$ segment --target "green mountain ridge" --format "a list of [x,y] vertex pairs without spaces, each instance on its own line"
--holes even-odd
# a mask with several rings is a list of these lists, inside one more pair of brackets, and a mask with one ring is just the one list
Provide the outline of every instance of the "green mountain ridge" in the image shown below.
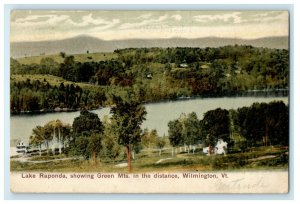
[[270,37],[247,40],[235,38],[223,38],[211,37],[191,39],[183,38],[155,39],[136,39],[114,40],[107,41],[86,35],[83,35],[75,37],[61,40],[49,41],[25,42],[11,42],[11,57],[16,58],[28,56],[49,55],[61,52],[65,52],[69,54],[87,53],[87,49],[90,53],[97,52],[111,52],[117,49],[132,48],[142,48],[159,47],[163,48],[172,47],[198,47],[202,48],[207,47],[218,47],[228,45],[251,45],[255,47],[261,47],[281,49],[288,49],[289,45],[289,40],[288,36],[276,37]]

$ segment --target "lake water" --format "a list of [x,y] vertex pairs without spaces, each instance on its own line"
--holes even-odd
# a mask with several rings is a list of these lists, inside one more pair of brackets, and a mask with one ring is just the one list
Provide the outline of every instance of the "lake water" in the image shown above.
[[[146,122],[145,120],[141,128],[156,129],[160,136],[167,135],[168,129],[167,123],[171,120],[173,120],[179,117],[181,113],[187,113],[196,112],[199,119],[202,119],[205,112],[218,108],[229,109],[236,109],[245,106],[249,106],[256,102],[265,102],[267,103],[275,100],[277,101],[281,100],[288,105],[288,97],[224,97],[222,98],[201,98],[177,101],[172,101],[148,104],[145,105],[147,111]],[[20,139],[27,143],[33,128],[39,125],[43,126],[49,121],[58,119],[66,123],[72,124],[74,118],[79,116],[81,112],[77,111],[78,112],[68,112],[52,113],[33,115],[17,115],[11,116],[10,122],[11,134],[11,140],[16,139]],[[90,111],[98,114],[101,120],[105,115],[109,115],[110,108],[104,108],[102,109]]]

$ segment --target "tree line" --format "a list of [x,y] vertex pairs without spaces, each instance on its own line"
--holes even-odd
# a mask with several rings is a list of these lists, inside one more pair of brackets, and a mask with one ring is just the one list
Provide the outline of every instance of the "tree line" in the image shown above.
[[11,113],[29,112],[33,113],[42,111],[47,112],[55,111],[58,107],[59,110],[65,109],[70,110],[74,110],[86,108],[90,109],[93,108],[97,108],[103,105],[106,98],[105,91],[100,87],[93,89],[83,89],[79,86],[74,84],[64,84],[63,82],[58,85],[51,85],[45,78],[43,81],[26,79],[25,81],[11,81],[10,90],[10,105]]
[[[166,137],[159,137],[156,130],[141,130],[141,124],[145,120],[146,112],[145,108],[140,102],[129,96],[124,100],[118,96],[114,96],[114,100],[115,106],[111,108],[111,118],[105,117],[102,122],[96,114],[85,110],[81,111],[79,116],[74,119],[72,125],[65,124],[59,120],[51,121],[43,126],[38,126],[34,128],[30,137],[30,144],[38,147],[41,155],[42,153],[42,145],[46,146],[46,153],[50,154],[63,153],[69,156],[75,155],[83,157],[85,159],[91,159],[96,163],[99,158],[113,161],[121,155],[126,155],[129,172],[131,169],[131,161],[134,156],[133,152],[137,153],[143,148],[152,148],[159,149],[159,156],[167,143]],[[275,101],[270,103],[255,103],[249,107],[243,107],[236,110],[227,110],[219,108],[214,110],[207,111],[200,121],[195,113],[183,114],[178,118],[168,123],[168,137],[170,145],[174,147],[186,146],[188,152],[195,152],[197,144],[203,144],[206,146],[214,146],[220,138],[227,142],[230,150],[238,149],[242,151],[252,147],[263,146],[288,146],[289,140],[289,132],[288,107],[281,101]],[[241,140],[245,143],[241,143],[233,134],[239,134]]]
[[249,107],[243,107],[236,110],[228,110],[219,108],[205,113],[202,120],[199,120],[194,112],[187,115],[183,114],[179,118],[168,123],[169,131],[168,129],[170,144],[174,147],[187,146],[188,151],[195,150],[194,146],[200,143],[212,148],[217,142],[220,139],[228,143],[229,150],[233,151],[237,150],[244,150],[248,148],[262,146],[289,146],[289,111],[288,106],[281,101],[275,101],[268,103],[255,103]]

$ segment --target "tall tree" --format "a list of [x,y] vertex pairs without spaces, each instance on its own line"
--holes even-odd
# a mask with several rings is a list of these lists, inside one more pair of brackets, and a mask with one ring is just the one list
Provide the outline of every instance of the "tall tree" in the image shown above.
[[245,107],[238,109],[237,114],[237,122],[240,127],[240,134],[246,138],[249,146],[254,146],[265,145],[263,146],[272,145],[288,145],[289,122],[288,113],[288,107],[282,102],[275,101],[268,104],[264,103],[255,103],[250,107],[247,108]]
[[113,100],[115,105],[111,109],[112,116],[112,120],[114,120],[114,128],[118,136],[118,143],[126,147],[128,166],[129,173],[132,169],[131,164],[131,153],[132,147],[136,144],[141,141],[141,135],[142,131],[141,127],[142,123],[145,119],[146,113],[145,107],[138,101],[133,99],[124,100],[120,97],[114,95]]
[[161,156],[162,150],[166,144],[165,138],[163,137],[158,137],[156,140],[156,145],[158,149],[159,147],[159,156]]
[[[200,121],[199,121],[195,112],[193,112],[189,114],[183,122],[184,128],[183,132],[184,136],[184,143],[188,145],[189,145],[188,150],[189,152],[191,144],[192,145],[195,145],[200,139]],[[194,154],[194,149],[196,148],[193,148],[193,152]]]
[[181,122],[177,119],[178,120],[170,121],[168,124],[169,129],[168,130],[169,137],[170,143],[173,147],[174,148],[178,147],[178,146],[183,144],[184,140],[184,135],[182,134],[183,130],[183,127]]
[[86,110],[84,110],[80,112],[80,116],[76,117],[73,122],[72,126],[75,133],[78,134],[85,132],[90,132],[92,131],[99,132],[103,130],[103,126],[97,114],[90,112]]
[[39,149],[39,153],[41,157],[42,154],[41,145],[42,147],[42,145],[45,141],[44,128],[41,126],[36,126],[32,131],[32,135],[30,137],[29,144],[37,145]]
[[89,138],[87,147],[88,151],[92,153],[93,161],[95,165],[97,162],[97,155],[99,155],[101,148],[102,150],[102,146],[101,142],[103,135],[102,137],[102,133],[92,132]]
[[201,121],[203,131],[207,133],[206,137],[204,139],[209,148],[209,152],[211,153],[212,152],[212,148],[218,140],[219,139],[223,139],[223,141],[229,142],[230,140],[230,127],[229,114],[228,110],[227,110],[219,108],[218,109],[212,110],[205,113],[202,122]]
[[283,145],[288,145],[289,137],[289,117],[288,112],[289,114],[288,107],[281,101],[282,102],[276,101],[275,101],[268,104],[265,110],[266,111],[265,122],[266,126],[265,135],[265,145],[276,145],[278,144]]
[[[59,154],[63,153],[62,152],[63,143],[63,140],[68,136],[63,134],[69,134],[69,130],[65,130],[70,126],[64,124],[59,120],[58,119],[53,121],[48,122],[48,124],[47,125],[51,127],[53,131],[53,137],[54,141],[56,138],[59,148]],[[54,154],[54,148],[55,150],[54,143],[52,147],[53,152]]]
[[103,123],[104,125],[104,129],[102,141],[101,140],[102,146],[102,151],[101,151],[103,156],[112,160],[114,160],[119,156],[121,151],[121,147],[118,143],[118,138],[114,131],[111,119],[109,119],[107,115],[105,116],[104,117]]
[[144,129],[142,135],[141,144],[145,147],[149,148],[151,147],[155,147],[156,145],[156,141],[158,137],[159,137],[156,129],[152,129],[149,134],[148,128]]
[[103,133],[103,126],[97,114],[89,112],[89,111],[84,110],[80,112],[80,116],[76,117],[73,122],[72,127],[73,127],[74,145],[73,149],[74,147],[75,154],[84,156],[87,159],[91,157],[93,157],[94,163],[96,163],[97,155],[100,155],[99,154],[101,147],[101,141]]
[[48,122],[49,123],[45,124],[43,128],[44,128],[44,135],[45,145],[47,150],[47,154],[49,154],[49,144],[53,139],[53,129],[52,125]]

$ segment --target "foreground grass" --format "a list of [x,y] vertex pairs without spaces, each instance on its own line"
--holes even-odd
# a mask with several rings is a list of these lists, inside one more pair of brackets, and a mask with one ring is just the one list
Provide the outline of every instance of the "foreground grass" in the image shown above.
[[[248,170],[246,171],[267,170],[273,170],[277,169],[284,170],[288,170],[288,157],[283,150],[272,151],[268,150],[264,150],[260,151],[250,152],[245,153],[229,154],[225,156],[221,155],[217,155],[207,156],[199,153],[193,154],[182,153],[172,157],[169,152],[164,152],[160,157],[157,152],[149,151],[144,151],[136,155],[136,157],[132,162],[133,172],[137,173],[148,172],[171,172],[194,171],[217,171],[222,170],[233,171]],[[48,160],[44,163],[22,162],[12,160],[10,164],[11,166],[11,171],[36,171],[59,172],[128,172],[127,167],[118,167],[115,165],[122,163],[126,163],[126,160],[120,159],[115,161],[105,160],[98,160],[96,164],[91,160],[86,160],[77,158],[66,160],[57,160],[66,157],[60,156],[51,157],[50,155],[43,158],[35,157],[31,158],[31,161],[39,161]],[[161,162],[157,163],[161,158]]]

